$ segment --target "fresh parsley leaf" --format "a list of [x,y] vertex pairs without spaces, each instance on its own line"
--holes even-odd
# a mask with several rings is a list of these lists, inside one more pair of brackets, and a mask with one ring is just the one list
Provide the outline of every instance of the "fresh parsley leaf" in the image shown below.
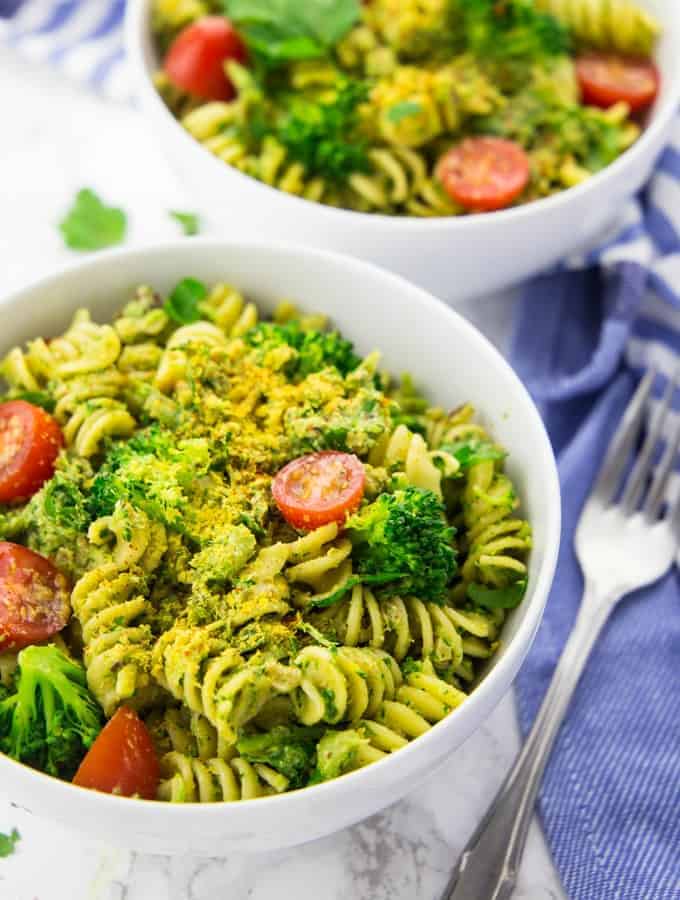
[[386,117],[389,122],[396,124],[400,123],[404,119],[414,115],[418,115],[422,112],[423,108],[420,103],[413,101],[402,101],[391,107],[387,113]]
[[15,852],[16,846],[20,839],[20,833],[15,827],[8,836],[8,834],[0,833],[0,858],[7,858]]
[[185,235],[189,236],[193,236],[199,233],[200,227],[200,220],[198,215],[194,213],[170,210],[169,215],[177,221],[182,228]]
[[301,103],[291,112],[278,129],[276,136],[287,149],[292,158],[303,164],[308,174],[320,176],[336,182],[344,182],[353,172],[368,172],[370,168],[365,141],[357,136],[358,115],[357,108],[368,96],[368,87],[363,81],[347,80],[340,83],[334,99],[326,103]]
[[106,206],[93,190],[86,188],[79,191],[71,208],[59,226],[66,245],[72,249],[83,251],[94,251],[121,243],[126,235],[127,216],[122,209]]
[[497,461],[505,458],[506,452],[493,443],[477,438],[473,438],[443,445],[440,449],[456,458],[460,465],[462,470],[468,469],[472,466],[485,461]]
[[254,0],[223,0],[225,12],[243,35],[251,51],[265,63],[274,66],[290,61],[317,58],[326,55],[360,19],[360,0]]
[[199,305],[205,298],[208,292],[206,286],[201,282],[192,278],[185,278],[177,284],[164,304],[165,311],[172,320],[182,325],[190,324],[202,318]]
[[468,598],[477,606],[487,609],[514,609],[520,604],[526,591],[527,584],[526,580],[522,579],[504,588],[490,588],[480,584],[473,583],[468,586],[467,593]]

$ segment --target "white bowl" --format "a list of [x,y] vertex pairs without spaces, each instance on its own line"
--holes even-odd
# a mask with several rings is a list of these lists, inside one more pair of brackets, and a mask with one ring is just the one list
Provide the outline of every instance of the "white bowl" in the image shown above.
[[665,28],[657,56],[664,83],[648,127],[636,144],[605,170],[583,184],[546,199],[501,212],[456,218],[421,219],[368,214],[336,209],[285,194],[243,174],[209,153],[182,128],[166,107],[151,82],[157,64],[148,24],[152,0],[128,0],[126,30],[127,51],[138,99],[155,132],[159,144],[192,192],[191,199],[221,225],[225,236],[263,240],[284,240],[352,254],[397,272],[448,301],[457,302],[505,287],[541,270],[587,244],[614,221],[623,204],[646,181],[665,142],[680,99],[680,4],[675,0],[637,0],[657,15]]
[[510,687],[536,633],[554,573],[560,533],[560,497],[555,462],[542,422],[527,392],[504,359],[474,327],[425,292],[398,277],[352,258],[280,245],[234,244],[194,239],[166,245],[100,254],[52,275],[2,301],[2,356],[14,345],[37,335],[49,336],[63,331],[77,307],[88,306],[95,319],[107,322],[139,283],[149,283],[163,293],[189,274],[209,283],[224,279],[235,284],[269,313],[280,298],[294,298],[304,309],[324,311],[364,354],[377,347],[384,351],[384,363],[392,372],[411,371],[433,401],[451,408],[465,401],[472,402],[489,428],[510,453],[509,468],[535,533],[526,599],[510,617],[503,633],[503,645],[478,687],[458,710],[405,748],[377,764],[322,785],[284,795],[238,803],[173,805],[115,797],[74,787],[0,755],[0,790],[21,806],[97,838],[151,852],[220,855],[232,850],[264,851],[303,843],[343,828],[387,806],[412,790],[479,726]]

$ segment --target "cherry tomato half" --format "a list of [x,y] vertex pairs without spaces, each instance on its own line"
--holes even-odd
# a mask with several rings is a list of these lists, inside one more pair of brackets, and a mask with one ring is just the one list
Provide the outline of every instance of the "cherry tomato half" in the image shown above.
[[449,195],[468,210],[475,212],[493,211],[506,207],[521,194],[529,181],[530,171],[529,159],[521,146],[512,141],[494,137],[477,137],[464,140],[449,150],[440,160],[437,167],[437,175]]
[[657,68],[652,61],[627,57],[610,53],[589,53],[580,57],[575,64],[584,103],[607,108],[619,102],[626,102],[632,111],[640,110],[650,105],[656,97],[660,86],[660,76]]
[[248,58],[246,46],[228,19],[221,16],[207,16],[191,24],[182,30],[171,45],[164,62],[164,70],[173,85],[195,96],[206,100],[227,101],[235,96],[235,90],[223,67],[227,60],[235,60],[244,64]]
[[128,707],[120,707],[98,736],[82,762],[73,780],[73,784],[107,793],[130,797],[136,795],[144,799],[154,799],[160,776],[160,767],[148,730],[136,713]]
[[48,559],[20,545],[7,542],[0,542],[0,650],[17,649],[46,640],[64,628],[68,621],[70,613],[70,592],[67,580]]
[[363,496],[365,483],[365,470],[359,459],[354,455],[333,451],[312,454],[292,461],[279,471],[272,484],[272,491],[276,504],[287,522],[296,528],[310,530],[330,522],[343,522],[346,516],[357,508]]
[[55,460],[64,443],[63,435],[56,421],[42,409],[21,399],[0,404],[0,503],[29,498],[53,475]]

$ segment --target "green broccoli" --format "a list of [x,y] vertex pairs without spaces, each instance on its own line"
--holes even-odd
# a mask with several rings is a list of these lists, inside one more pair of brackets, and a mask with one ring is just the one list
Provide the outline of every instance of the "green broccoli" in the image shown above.
[[557,19],[549,13],[538,10],[532,0],[459,0],[454,5],[454,21],[465,40],[466,48],[482,58],[494,60],[527,60],[534,63],[537,58],[557,55],[567,52],[570,46],[569,30]]
[[364,82],[345,79],[339,83],[334,98],[326,102],[299,102],[276,131],[276,137],[286,147],[291,158],[303,164],[307,173],[320,176],[332,182],[343,184],[355,172],[367,173],[371,170],[366,141],[359,132],[360,119],[358,109],[369,96],[369,88]]
[[87,504],[88,511],[93,518],[112,514],[118,500],[126,500],[145,512],[152,518],[182,531],[186,503],[185,490],[189,488],[195,479],[207,471],[210,464],[208,445],[203,438],[176,442],[171,434],[156,424],[139,432],[127,441],[113,444],[93,481]]
[[280,725],[265,733],[249,735],[240,737],[237,743],[237,749],[243,758],[250,762],[267,764],[288,778],[291,788],[298,788],[307,784],[315,763],[316,753],[316,744],[323,732],[323,728],[315,727],[289,726]]
[[285,373],[290,378],[304,378],[308,375],[328,367],[334,367],[344,376],[357,367],[362,360],[353,352],[353,344],[343,338],[336,332],[322,332],[315,330],[304,329],[296,319],[282,324],[267,322],[260,323],[248,331],[244,337],[247,344],[262,351],[263,355],[282,346],[287,346],[297,351],[285,366]]
[[70,779],[101,729],[103,720],[101,711],[87,689],[85,672],[82,666],[67,657],[55,645],[27,647],[19,653],[16,692],[0,701],[0,751],[15,759],[29,764],[50,774]]
[[360,577],[379,578],[385,583],[381,591],[414,596],[437,603],[443,603],[446,598],[446,591],[457,570],[456,555],[452,544],[454,529],[447,524],[442,503],[432,491],[409,486],[388,494],[382,494],[372,503],[365,506],[347,520],[346,529],[353,546],[353,557]]

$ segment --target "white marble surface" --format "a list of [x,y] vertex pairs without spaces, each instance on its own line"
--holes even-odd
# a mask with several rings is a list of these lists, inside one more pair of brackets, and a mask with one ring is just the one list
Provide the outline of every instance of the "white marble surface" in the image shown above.
[[[5,900],[247,900],[340,900],[436,900],[456,856],[497,789],[517,749],[518,739],[513,698],[508,696],[478,733],[452,757],[446,770],[416,795],[355,828],[308,846],[273,857],[237,857],[203,860],[142,855],[106,846],[67,832],[57,824],[41,821],[12,806],[11,786],[0,786],[0,832],[18,828],[22,837],[14,856],[0,860],[0,899]],[[73,257],[62,245],[56,224],[78,188],[89,185],[130,214],[129,243],[150,242],[177,235],[177,225],[167,217],[167,209],[195,209],[165,164],[143,122],[134,111],[109,105],[61,81],[51,73],[27,67],[0,47],[0,295]],[[563,896],[537,826],[533,826],[516,900],[558,900]],[[472,304],[464,310],[500,346],[506,343],[511,317],[512,297],[500,297]],[[205,215],[205,231],[210,231],[209,217]]]

